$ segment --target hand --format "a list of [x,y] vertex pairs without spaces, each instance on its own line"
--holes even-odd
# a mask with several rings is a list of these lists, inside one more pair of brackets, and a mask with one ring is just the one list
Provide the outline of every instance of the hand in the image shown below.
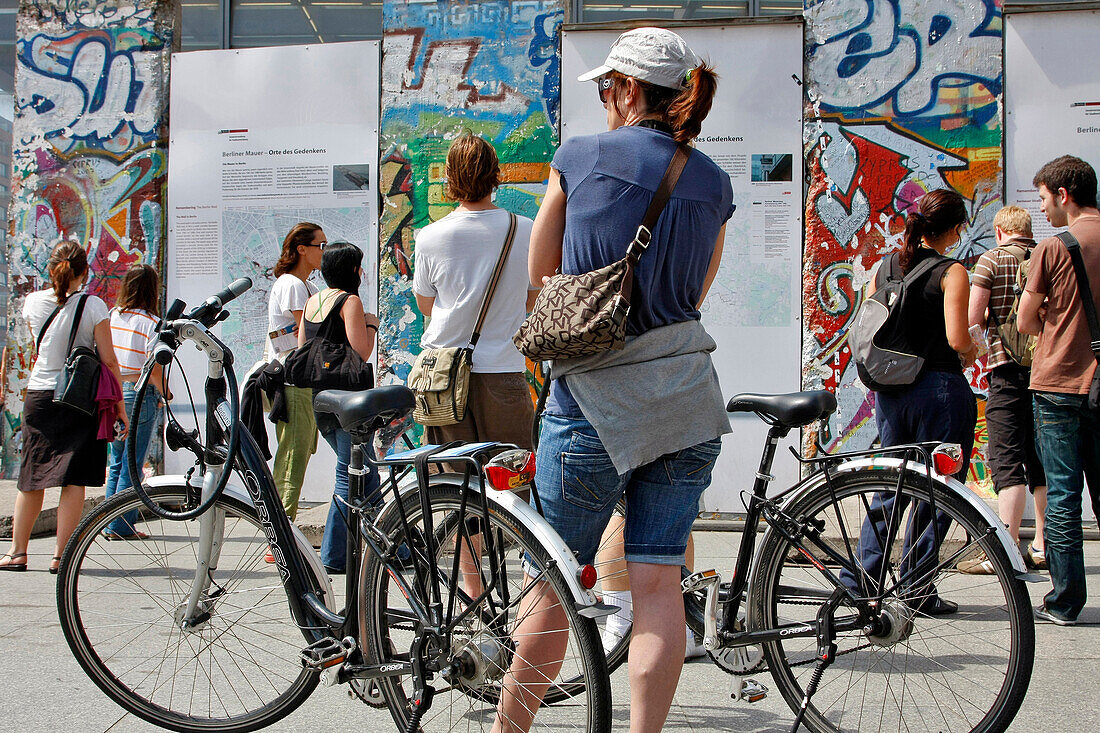
[[380,326],[380,322],[378,316],[373,313],[364,311],[364,315],[365,321],[367,327],[373,327],[377,330]]
[[971,348],[964,353],[959,354],[960,360],[964,368],[970,367],[976,360],[978,353],[978,349],[977,345],[972,343]]
[[124,427],[119,436],[116,436],[118,440],[125,440],[128,435],[129,429],[129,420],[126,413],[125,404],[122,400],[119,400],[116,405],[116,412],[118,417],[118,421],[121,421]]

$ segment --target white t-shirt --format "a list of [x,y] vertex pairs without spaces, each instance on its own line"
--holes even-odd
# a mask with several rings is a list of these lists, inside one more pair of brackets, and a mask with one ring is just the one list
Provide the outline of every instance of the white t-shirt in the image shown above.
[[[492,273],[499,257],[509,225],[509,213],[502,208],[480,211],[454,211],[416,233],[413,287],[414,294],[435,298],[431,318],[420,342],[424,348],[438,348],[467,346]],[[533,221],[519,215],[513,245],[487,314],[473,357],[472,371],[484,373],[524,372],[525,362],[511,340],[526,316],[526,300],[529,289],[528,256]]]
[[154,342],[158,319],[147,311],[135,308],[123,311],[116,308],[110,311],[112,340],[123,379],[137,377],[143,369]]
[[285,360],[286,356],[297,347],[297,330],[292,311],[303,311],[308,298],[317,291],[310,283],[303,281],[293,274],[285,273],[277,278],[270,292],[268,309],[269,331],[265,346],[265,360],[269,362],[274,354],[280,361]]
[[[58,377],[62,371],[68,355],[68,340],[81,292],[71,294],[52,322],[43,337],[27,386],[29,390],[54,390]],[[31,330],[32,338],[36,340],[44,324],[58,304],[52,288],[31,293],[25,298],[22,313]],[[81,346],[95,349],[94,330],[97,325],[110,317],[106,304],[98,296],[88,295],[74,342],[74,347]]]

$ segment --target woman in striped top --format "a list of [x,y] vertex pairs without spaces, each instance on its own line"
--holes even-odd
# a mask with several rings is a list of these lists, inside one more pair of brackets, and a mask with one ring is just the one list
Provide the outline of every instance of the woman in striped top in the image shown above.
[[[119,363],[126,411],[131,417],[131,429],[126,441],[114,441],[111,445],[107,481],[104,491],[107,497],[132,486],[127,457],[127,441],[135,441],[138,466],[144,464],[154,428],[159,422],[164,395],[170,396],[161,366],[156,363],[150,376],[150,388],[146,392],[139,413],[140,422],[135,424],[132,420],[137,393],[135,386],[154,343],[159,317],[159,279],[156,269],[147,264],[134,264],[125,272],[116,306],[111,312],[111,330],[115,353]],[[138,514],[137,509],[114,521],[104,534],[108,540],[128,540],[145,539],[147,535],[137,530]]]

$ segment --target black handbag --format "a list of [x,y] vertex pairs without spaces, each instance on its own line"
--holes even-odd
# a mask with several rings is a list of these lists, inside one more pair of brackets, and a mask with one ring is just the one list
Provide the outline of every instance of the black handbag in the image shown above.
[[74,343],[88,295],[84,294],[80,296],[70,333],[67,348],[68,357],[56,384],[53,402],[90,416],[95,414],[98,406],[97,397],[101,364],[98,354],[95,350],[84,346],[79,346],[74,349]]
[[349,294],[343,292],[336,300],[315,336],[288,356],[285,363],[285,378],[287,383],[299,387],[312,388],[316,391],[331,389],[358,391],[374,388],[373,365],[363,359],[348,342],[345,327],[340,315],[341,309]]
[[1077,281],[1079,294],[1088,325],[1091,342],[1090,346],[1097,364],[1090,386],[1088,397],[1088,407],[1094,414],[1100,414],[1100,325],[1090,284],[1080,250],[1080,244],[1074,235],[1067,231],[1056,235],[1066,247],[1069,253]]

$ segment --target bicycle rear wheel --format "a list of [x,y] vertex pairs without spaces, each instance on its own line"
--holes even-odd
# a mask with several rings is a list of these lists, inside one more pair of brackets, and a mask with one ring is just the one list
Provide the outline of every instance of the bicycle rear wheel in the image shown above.
[[[511,664],[536,637],[522,638],[522,623],[530,619],[524,613],[537,598],[565,621],[544,634],[566,638],[565,658],[559,670],[550,675],[548,701],[537,713],[531,731],[569,730],[602,731],[610,728],[610,689],[605,662],[594,622],[579,615],[559,569],[551,563],[547,551],[519,520],[504,509],[491,506],[487,517],[476,506],[467,506],[467,520],[477,518],[476,546],[466,557],[478,557],[453,579],[461,500],[459,487],[437,484],[429,489],[432,520],[436,529],[445,528],[437,556],[444,590],[453,584],[467,593],[459,608],[479,594],[476,584],[489,585],[492,577],[484,533],[488,530],[498,551],[496,561],[502,582],[494,587],[462,625],[446,635],[438,658],[442,670],[462,670],[457,674],[438,674],[429,682],[435,689],[434,701],[419,725],[420,731],[485,730],[492,728],[503,686],[516,687]],[[373,662],[405,660],[418,627],[407,600],[382,563],[372,556],[364,564],[360,575],[361,633]],[[405,533],[396,510],[384,512],[378,527],[398,545],[422,546],[424,522],[418,493],[410,492],[403,499],[411,530]],[[412,682],[408,677],[390,677],[377,680],[398,728],[407,729],[411,715]],[[412,579],[411,561],[404,577]]]
[[[209,511],[225,514],[219,561],[201,598],[199,612],[186,621],[183,617],[196,573],[199,521],[166,521],[146,511],[136,528],[149,535],[147,540],[107,541],[104,532],[112,521],[144,505],[132,489],[110,498],[81,522],[66,547],[58,582],[57,599],[62,631],[78,662],[97,685],[120,706],[148,722],[177,731],[250,731],[272,724],[300,706],[318,684],[318,673],[304,669],[299,661],[304,635],[293,620],[277,567],[263,560],[269,544],[253,508],[224,494]],[[184,487],[150,488],[151,499],[163,505],[184,505],[186,496]]]
[[[838,634],[838,656],[825,672],[804,721],[814,731],[937,730],[945,733],[1004,731],[1020,707],[1030,679],[1034,654],[1034,629],[1027,592],[985,518],[960,497],[935,486],[934,505],[951,522],[936,555],[918,570],[908,570],[915,560],[902,538],[916,519],[918,507],[928,510],[930,497],[926,478],[909,474],[901,488],[907,502],[895,541],[884,546],[885,564],[890,568],[884,592],[875,593],[884,622],[876,629]],[[824,575],[773,529],[765,535],[751,588],[747,622],[750,630],[772,629],[787,622],[814,624],[817,612],[834,588]],[[832,491],[823,486],[784,509],[790,517],[822,521],[824,541],[856,568],[860,533],[877,494],[895,491],[898,471],[876,470],[835,476]],[[764,644],[764,654],[779,691],[796,712],[815,668],[817,641],[811,636]],[[957,562],[983,551],[996,572],[988,576],[963,575],[955,569]],[[955,614],[932,616],[921,610],[935,594],[960,605]],[[857,609],[841,605],[833,618],[852,618]],[[833,574],[839,574],[839,564],[815,552]]]

